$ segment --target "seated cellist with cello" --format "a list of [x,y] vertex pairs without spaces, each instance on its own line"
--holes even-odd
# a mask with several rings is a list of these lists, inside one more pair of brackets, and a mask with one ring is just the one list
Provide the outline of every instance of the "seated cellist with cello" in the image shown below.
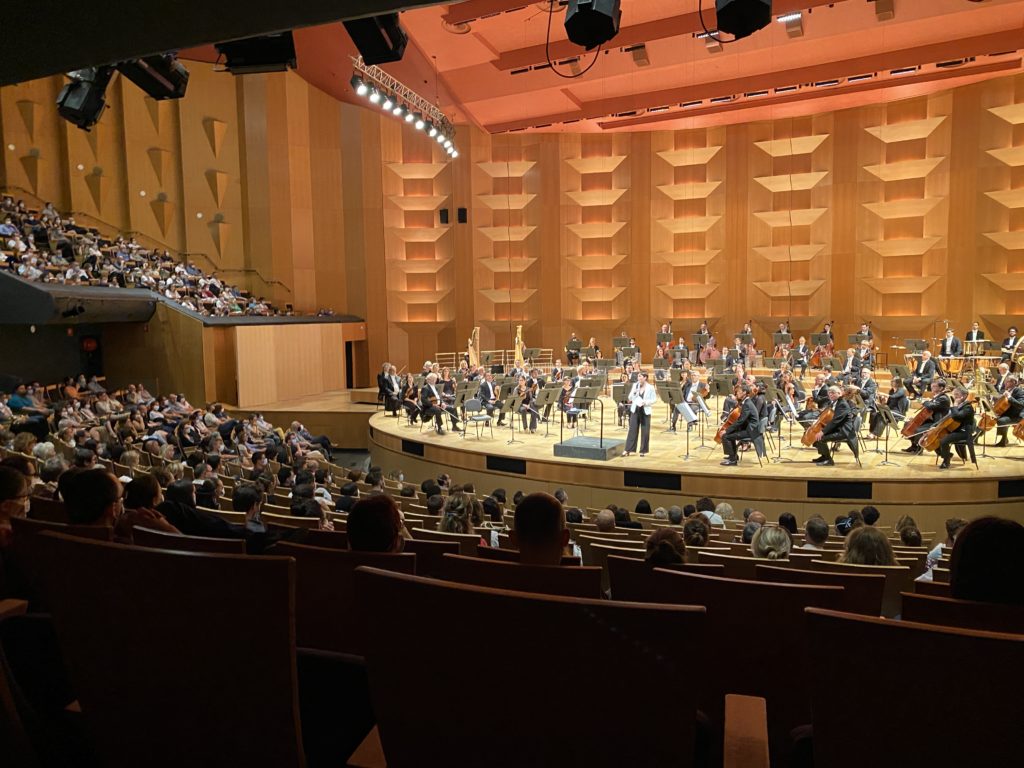
[[814,446],[818,451],[819,457],[811,461],[820,466],[835,466],[830,447],[830,442],[846,442],[856,458],[858,454],[858,436],[856,430],[856,409],[847,397],[858,389],[849,387],[845,391],[837,385],[829,386],[828,393],[832,415],[821,427],[817,426],[822,419],[808,428]]
[[966,446],[973,436],[975,424],[975,412],[972,404],[969,400],[969,393],[967,389],[959,386],[953,390],[953,404],[944,420],[934,428],[944,432],[939,441],[935,451],[942,459],[939,469],[949,469],[951,458],[951,446],[955,446],[959,458],[965,459],[967,451]]
[[945,392],[947,383],[942,379],[936,378],[931,381],[930,386],[932,397],[922,403],[922,408],[914,418],[908,420],[903,429],[902,434],[910,438],[911,444],[908,448],[903,449],[903,452],[918,454],[924,451],[919,444],[922,434],[942,420],[949,412],[951,405],[950,397]]
[[752,396],[754,392],[751,386],[745,383],[737,386],[735,390],[735,394],[738,404],[722,426],[715,440],[720,440],[726,458],[721,462],[721,466],[734,466],[738,464],[737,443],[742,440],[753,440],[759,433],[759,419],[757,407]]

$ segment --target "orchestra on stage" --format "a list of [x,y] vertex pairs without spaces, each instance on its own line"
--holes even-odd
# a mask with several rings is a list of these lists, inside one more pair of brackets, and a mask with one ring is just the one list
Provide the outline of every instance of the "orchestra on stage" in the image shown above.
[[[794,337],[787,322],[780,322],[769,343],[759,346],[750,321],[720,344],[715,330],[705,320],[690,333],[674,333],[670,322],[660,327],[647,365],[636,338],[623,330],[613,340],[607,357],[593,336],[585,343],[573,332],[556,358],[551,351],[527,347],[518,325],[512,352],[480,350],[479,329],[474,329],[465,353],[449,353],[451,365],[426,361],[417,375],[385,362],[378,377],[378,399],[392,415],[445,435],[445,419],[451,431],[464,434],[467,420],[507,425],[511,432],[534,434],[558,421],[559,435],[584,433],[590,424],[604,425],[604,399],[610,394],[618,427],[627,429],[623,457],[649,455],[652,425],[659,402],[666,405],[664,433],[676,435],[684,421],[688,459],[691,434],[705,446],[705,432],[723,451],[722,466],[736,466],[745,452],[753,451],[759,463],[773,450],[780,462],[782,442],[816,450],[815,466],[835,466],[838,451],[858,467],[870,439],[879,453],[883,439],[887,464],[890,439],[908,441],[900,450],[908,454],[935,453],[938,470],[950,469],[953,450],[965,462],[977,463],[975,448],[1008,448],[1010,436],[1024,442],[1024,343],[1014,326],[1000,342],[989,340],[977,321],[960,339],[949,323],[932,339],[897,339],[887,349],[880,345],[870,323],[865,323],[841,345],[833,333],[834,321],[824,323],[819,332]],[[988,443],[993,428],[996,442]]]

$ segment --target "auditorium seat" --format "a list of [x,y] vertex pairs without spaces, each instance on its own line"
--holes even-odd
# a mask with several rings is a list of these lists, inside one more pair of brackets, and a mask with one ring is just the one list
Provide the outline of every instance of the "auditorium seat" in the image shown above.
[[335,521],[335,531],[330,531],[311,528],[306,530],[301,542],[307,545],[335,549],[348,549],[349,546],[347,533],[343,530],[338,531],[338,523]]
[[286,515],[271,514],[263,512],[260,517],[267,526],[278,526],[288,528],[318,528],[320,524],[320,517],[305,517]]
[[[931,766],[1009,766],[1021,760],[1019,696],[1024,686],[1024,635],[977,633],[966,630],[860,616],[809,608],[806,622],[810,646],[806,660],[813,704],[813,765],[831,768],[861,768],[878,765],[924,768]],[[881,658],[907,660],[917,672],[910,683],[906,674],[893,674]],[[866,652],[837,652],[837,649],[861,649]]]
[[601,598],[601,568],[582,566],[577,567],[529,565],[448,554],[443,557],[438,578],[448,581],[500,589],[573,597]]
[[903,593],[902,620],[925,624],[950,626],[979,631],[1000,632],[1024,634],[1024,607],[1012,605],[961,600],[948,597],[909,593]]
[[471,557],[476,554],[476,548],[480,542],[480,535],[475,533],[469,534],[448,533],[439,531],[415,528],[410,530],[410,532],[414,539],[419,539],[431,541],[454,542],[459,545],[459,554]]
[[716,564],[723,565],[725,569],[725,577],[735,579],[747,579],[752,580],[756,578],[755,566],[758,562],[762,562],[750,556],[743,556],[705,550],[698,552],[698,563]]
[[9,551],[10,565],[8,571],[11,583],[10,588],[14,596],[25,598],[30,601],[33,611],[45,608],[39,588],[39,557],[37,551],[39,535],[48,531],[61,533],[85,539],[104,541],[112,541],[114,529],[104,526],[70,525],[15,517],[11,518],[12,542]]
[[60,501],[33,496],[30,501],[30,508],[27,516],[31,519],[60,523],[70,523],[65,505]]
[[[497,548],[478,544],[476,553],[476,557],[491,560],[496,560],[504,562],[519,562],[520,556],[519,550],[508,548]],[[577,566],[581,565],[581,558],[573,555],[562,555],[560,563],[561,566]]]
[[291,557],[296,560],[296,642],[299,647],[359,655],[363,648],[362,635],[355,620],[358,598],[353,575],[356,568],[362,565],[412,574],[416,572],[416,555],[409,553],[388,553],[358,552],[317,547],[280,541],[267,551],[273,555]]
[[874,574],[851,574],[809,570],[802,568],[793,568],[777,567],[775,563],[765,564],[765,561],[759,561],[756,566],[756,579],[776,583],[806,584],[843,587],[842,611],[880,617],[885,583],[885,576]]
[[732,661],[701,672],[706,678],[701,708],[719,723],[725,694],[734,693],[762,697],[767,700],[769,730],[774,764],[782,765],[791,729],[806,722],[811,714],[807,674],[787,674],[805,658],[804,607],[836,608],[843,603],[843,587],[768,583],[759,581],[716,577],[663,569],[655,569],[656,588],[651,601],[706,606],[708,619],[706,645],[688,645],[695,648],[713,649],[714,658]]
[[945,582],[927,581],[915,581],[913,585],[915,594],[932,595],[942,597],[951,597],[952,595],[950,584]]
[[305,764],[300,736],[293,621],[295,565],[287,558],[179,553],[84,540],[47,532],[38,536],[39,575],[99,763],[110,768],[174,767],[191,764],[263,766],[267,768],[298,768]]
[[[493,590],[361,568],[356,575],[362,605],[402,605],[402,611],[368,611],[362,615],[367,631],[367,662],[379,731],[375,730],[388,768],[433,765],[461,767],[518,768],[535,765],[604,767],[693,766],[699,682],[694,679],[686,649],[705,647],[705,610],[691,606],[651,606]],[[513,673],[500,675],[500,679],[482,679],[479,665],[454,659],[426,664],[407,664],[409,637],[428,637],[435,648],[510,649],[515,661]],[[613,716],[596,718],[593,707],[611,697],[633,705],[615,707]],[[468,700],[476,714],[471,730],[452,727],[453,718],[466,711]],[[579,674],[580,669],[600,670],[600,674]]]
[[[610,582],[611,596],[613,600],[640,602],[650,601],[658,589],[654,575],[654,568],[644,560],[609,552],[606,558],[607,570]],[[676,570],[713,576],[724,576],[725,566],[717,564],[693,564],[686,563],[663,567],[669,570]]]
[[418,575],[437,578],[441,565],[441,561],[445,554],[461,554],[459,542],[445,541],[434,541],[423,539],[407,539],[404,543],[403,552],[415,554],[417,558],[416,571]]
[[186,552],[198,552],[228,554],[245,554],[246,549],[245,539],[212,538],[208,537],[189,536],[158,531],[138,526],[134,526],[132,534],[132,540],[135,545],[155,549],[163,549]]
[[901,608],[901,593],[913,590],[913,580],[910,568],[905,566],[874,566],[853,564],[816,560],[811,563],[811,569],[837,573],[860,574],[880,574],[886,576],[886,581],[882,605],[882,616],[893,618],[899,615]]

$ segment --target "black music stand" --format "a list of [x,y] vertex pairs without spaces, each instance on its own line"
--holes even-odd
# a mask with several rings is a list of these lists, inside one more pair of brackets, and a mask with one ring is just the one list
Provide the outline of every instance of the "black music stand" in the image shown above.
[[666,333],[658,332],[656,335],[656,343],[661,344],[671,344],[674,339],[674,335],[671,333]]
[[694,333],[691,338],[693,347],[695,349],[699,349],[707,345],[710,337],[708,333]]
[[669,427],[662,431],[666,433],[671,431],[671,422],[672,410],[678,402],[682,400],[682,387],[665,382],[661,382],[657,386],[656,390],[659,397],[667,406],[667,413],[665,421],[669,423]]
[[827,333],[813,333],[811,336],[811,344],[816,347],[826,347],[831,341],[831,336]]
[[509,423],[511,431],[511,439],[506,442],[510,445],[521,441],[515,440],[515,421],[519,416],[519,409],[525,399],[525,395],[511,395],[503,401],[500,411],[501,415],[509,417]]
[[[538,419],[540,412],[549,406],[553,406],[558,400],[561,392],[561,387],[546,387],[538,392],[534,401],[533,409],[538,413]],[[549,427],[550,419],[543,419],[545,426],[545,437],[549,437]]]
[[782,332],[775,332],[773,335],[773,342],[776,347],[783,344],[790,345],[792,344],[792,336],[790,333]]
[[887,404],[877,404],[877,410],[885,425],[884,437],[885,435],[885,448],[883,461],[880,462],[879,466],[899,466],[898,462],[893,462],[889,460],[889,439],[890,431],[894,429],[899,431],[899,425],[898,421]]
[[624,426],[618,422],[618,405],[627,399],[628,389],[632,385],[627,383],[616,383],[611,386],[611,396],[616,408],[617,425],[620,429]]
[[735,337],[740,339],[740,342],[745,345],[749,345],[753,343],[753,335],[750,333],[738,333]]
[[[991,399],[998,399],[999,395],[992,385],[986,382],[985,386],[989,391],[989,397],[982,397],[979,399],[980,411],[991,413],[992,409]],[[981,431],[982,437],[982,454],[975,458],[985,458],[994,459],[998,457],[987,455],[987,440],[988,430]],[[997,418],[993,412],[993,418]]]

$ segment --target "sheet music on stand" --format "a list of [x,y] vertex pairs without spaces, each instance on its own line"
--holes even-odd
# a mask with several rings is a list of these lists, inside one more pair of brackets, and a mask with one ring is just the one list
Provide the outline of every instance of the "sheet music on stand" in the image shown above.
[[710,338],[709,334],[703,333],[694,333],[691,338],[694,348],[706,346]]
[[790,333],[782,332],[775,332],[773,335],[773,342],[776,347],[784,344],[792,344],[792,336]]
[[735,336],[739,338],[741,343],[745,345],[753,344],[753,335],[750,333],[740,333]]
[[831,339],[828,333],[813,333],[811,336],[811,344],[816,347],[825,347],[830,343]]
[[628,337],[616,337],[612,339],[612,343],[613,349],[616,349],[625,347],[629,347],[631,343],[631,339]]
[[[539,414],[543,412],[548,406],[555,406],[559,400],[561,390],[560,386],[547,386],[538,392],[535,399],[532,408]],[[545,421],[545,438],[549,435],[550,418]]]
[[656,343],[661,344],[670,344],[673,342],[674,338],[673,334],[669,333],[664,333],[660,332],[656,334]]

